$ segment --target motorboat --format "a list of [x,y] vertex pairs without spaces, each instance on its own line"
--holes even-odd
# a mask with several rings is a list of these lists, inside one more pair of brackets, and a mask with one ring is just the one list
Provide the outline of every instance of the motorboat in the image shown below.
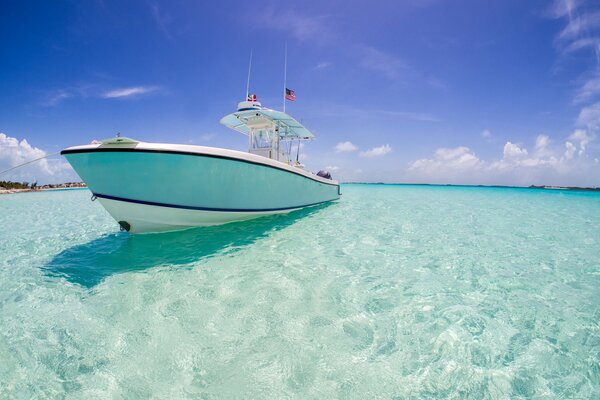
[[326,171],[310,172],[300,163],[298,155],[303,141],[314,139],[314,134],[287,113],[263,107],[254,95],[239,103],[236,111],[222,118],[221,124],[247,136],[249,151],[245,152],[222,148],[179,144],[151,143],[124,137],[116,137],[90,144],[66,148],[61,152],[91,191],[93,199],[98,201],[118,223],[122,229],[131,233],[158,232],[222,224],[292,211],[340,199],[340,184]]

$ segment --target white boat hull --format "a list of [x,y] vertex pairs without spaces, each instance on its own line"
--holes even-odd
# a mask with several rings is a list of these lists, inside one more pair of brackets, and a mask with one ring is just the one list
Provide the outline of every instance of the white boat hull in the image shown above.
[[270,215],[286,213],[300,209],[298,208],[275,211],[253,212],[236,212],[216,211],[194,210],[159,206],[134,203],[103,198],[96,198],[116,221],[125,221],[127,225],[121,227],[131,233],[160,232],[186,229],[194,227],[218,225],[239,221],[243,221]]

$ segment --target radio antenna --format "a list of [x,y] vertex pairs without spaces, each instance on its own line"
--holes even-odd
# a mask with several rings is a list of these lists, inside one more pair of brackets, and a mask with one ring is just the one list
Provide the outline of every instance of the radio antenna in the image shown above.
[[286,102],[286,89],[287,91],[286,85],[287,65],[287,41],[285,44],[284,69],[284,73],[283,90],[283,111],[285,114]]
[[247,79],[247,84],[245,98],[244,96],[244,100],[245,102],[248,98],[249,92],[250,79],[252,62],[253,49],[251,49],[249,63]]

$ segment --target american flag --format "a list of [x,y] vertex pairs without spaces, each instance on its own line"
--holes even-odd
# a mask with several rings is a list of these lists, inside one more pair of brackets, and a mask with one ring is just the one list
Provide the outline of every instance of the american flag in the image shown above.
[[287,88],[285,90],[285,98],[288,100],[292,101],[296,100],[296,98],[295,91]]

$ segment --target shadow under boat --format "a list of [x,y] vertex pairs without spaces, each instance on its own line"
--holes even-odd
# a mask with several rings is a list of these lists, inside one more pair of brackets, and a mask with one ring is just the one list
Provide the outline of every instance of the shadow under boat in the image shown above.
[[286,214],[280,214],[239,222],[216,226],[194,228],[182,231],[139,235],[132,235],[121,232],[105,235],[97,239],[67,249],[58,254],[42,268],[47,275],[54,277],[63,277],[73,283],[90,288],[98,284],[106,277],[123,272],[139,271],[159,266],[185,265],[206,258],[212,257],[225,251],[230,252],[237,251],[274,232],[286,228],[301,219],[329,207],[332,203],[326,203],[321,205],[303,209]]

